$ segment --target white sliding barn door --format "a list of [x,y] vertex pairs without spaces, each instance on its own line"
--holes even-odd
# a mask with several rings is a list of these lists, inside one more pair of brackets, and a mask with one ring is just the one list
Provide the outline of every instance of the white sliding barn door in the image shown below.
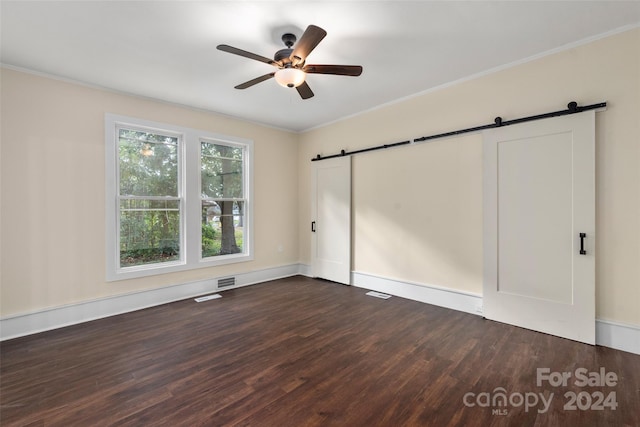
[[311,252],[313,276],[345,284],[350,284],[351,264],[351,156],[346,156],[314,162],[312,184],[312,248]]
[[595,113],[591,111],[495,129],[485,132],[483,145],[484,153],[484,260],[483,311],[486,318],[590,344],[595,344],[595,141]]

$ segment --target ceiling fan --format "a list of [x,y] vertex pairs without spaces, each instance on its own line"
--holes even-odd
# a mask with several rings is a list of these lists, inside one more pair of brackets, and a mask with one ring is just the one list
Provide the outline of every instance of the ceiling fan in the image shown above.
[[236,89],[245,89],[261,82],[274,78],[281,85],[285,87],[295,87],[302,99],[312,98],[314,94],[305,80],[307,74],[326,74],[350,76],[359,76],[362,72],[362,67],[353,65],[329,65],[309,64],[305,63],[307,57],[311,52],[327,34],[325,30],[315,25],[309,25],[298,41],[294,34],[287,33],[282,36],[282,40],[287,47],[276,52],[273,59],[259,55],[224,44],[218,45],[216,49],[266,63],[277,68],[277,71],[266,74],[235,86]]

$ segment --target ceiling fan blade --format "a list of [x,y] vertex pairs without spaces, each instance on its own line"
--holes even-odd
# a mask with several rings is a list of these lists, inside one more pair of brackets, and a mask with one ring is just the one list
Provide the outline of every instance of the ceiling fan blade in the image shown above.
[[309,25],[301,37],[295,45],[290,57],[291,62],[294,66],[303,62],[309,54],[327,34],[325,30],[314,25]]
[[351,76],[359,76],[362,72],[362,66],[346,65],[323,65],[311,64],[303,67],[303,71],[307,73],[324,74],[340,75]]
[[275,73],[276,72],[273,72],[253,79],[238,85],[234,87],[237,89],[245,89],[261,82],[265,81],[274,77]]
[[302,83],[302,84],[296,87],[296,89],[301,97],[303,99],[307,99],[313,97],[314,95],[313,91],[310,89],[309,85],[305,82]]
[[226,52],[230,53],[244,57],[262,62],[272,65],[277,66],[282,66],[281,63],[269,58],[259,55],[237,48],[225,44],[217,45],[217,49]]

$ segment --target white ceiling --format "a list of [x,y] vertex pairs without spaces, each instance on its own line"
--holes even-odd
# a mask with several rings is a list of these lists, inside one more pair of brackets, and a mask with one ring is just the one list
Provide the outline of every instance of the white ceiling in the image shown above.
[[[610,32],[640,25],[640,2],[601,1],[597,2],[571,1],[478,1],[464,2],[442,1],[200,1],[42,1],[4,1],[0,2],[1,26],[1,63],[7,66],[30,70],[124,92],[190,106],[294,131],[304,131],[448,83]],[[307,80],[316,97],[302,101],[295,90],[281,87],[272,79],[244,90],[233,89],[236,85],[274,70],[270,65],[215,50],[218,44],[227,44],[268,57],[284,46],[279,38],[285,32],[293,32],[299,37],[309,23],[324,28],[329,34],[308,57],[307,63],[361,65],[365,69],[360,77],[309,75]]]

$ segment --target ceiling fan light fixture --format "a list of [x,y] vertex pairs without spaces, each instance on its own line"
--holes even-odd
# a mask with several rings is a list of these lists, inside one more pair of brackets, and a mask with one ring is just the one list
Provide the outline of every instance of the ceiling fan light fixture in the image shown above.
[[306,77],[305,72],[299,69],[295,68],[283,68],[275,72],[275,79],[277,83],[284,87],[289,87],[291,88],[300,86],[304,82]]

